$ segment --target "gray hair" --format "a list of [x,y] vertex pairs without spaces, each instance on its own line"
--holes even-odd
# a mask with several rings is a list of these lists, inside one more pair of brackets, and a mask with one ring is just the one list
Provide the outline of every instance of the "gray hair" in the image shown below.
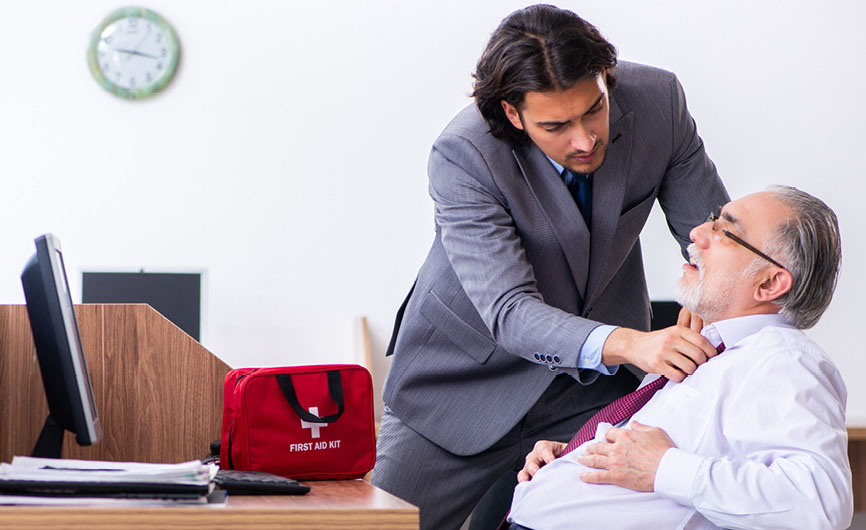
[[767,245],[768,253],[784,264],[793,277],[791,290],[773,302],[780,306],[780,313],[791,323],[801,329],[811,328],[818,321],[830,303],[837,283],[841,260],[841,243],[837,215],[821,200],[793,187],[785,186],[772,186],[769,190],[779,200],[789,207],[792,213],[791,218],[779,225]]

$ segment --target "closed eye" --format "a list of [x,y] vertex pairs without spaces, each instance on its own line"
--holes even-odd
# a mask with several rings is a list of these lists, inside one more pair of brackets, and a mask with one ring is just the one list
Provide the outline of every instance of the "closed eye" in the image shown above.
[[604,105],[603,104],[603,100],[600,100],[595,106],[588,111],[587,111],[586,115],[591,115],[595,114],[599,112],[603,109]]
[[550,127],[544,127],[545,131],[550,132],[552,133],[562,131],[565,126],[564,122]]

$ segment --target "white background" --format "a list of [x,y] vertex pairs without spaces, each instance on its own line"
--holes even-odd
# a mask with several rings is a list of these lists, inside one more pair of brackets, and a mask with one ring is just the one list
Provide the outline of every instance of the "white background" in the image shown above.
[[[232,366],[354,362],[356,353],[354,318],[369,316],[379,385],[386,369],[383,354],[394,315],[433,239],[432,204],[426,192],[426,162],[430,144],[453,115],[470,101],[471,73],[488,36],[504,15],[526,4],[500,0],[419,2],[397,1],[151,1],[140,5],[156,10],[175,27],[182,45],[181,65],[173,82],[159,96],[132,103],[104,93],[90,77],[84,57],[90,32],[108,12],[126,3],[91,0],[85,2],[0,0],[0,257],[0,303],[23,303],[19,273],[33,251],[33,237],[50,230],[62,240],[75,301],[80,300],[81,270],[206,270],[205,345]],[[866,4],[855,2],[678,0],[666,2],[569,2],[562,4],[595,23],[626,59],[663,67],[679,74],[706,146],[734,198],[774,183],[792,184],[819,196],[837,210],[843,234],[844,267],[833,305],[812,333],[841,368],[849,386],[849,425],[866,425],[866,385],[858,384],[865,365],[862,299],[866,293],[863,222],[864,180],[864,65]],[[642,236],[652,298],[669,299],[682,260],[657,211]]]

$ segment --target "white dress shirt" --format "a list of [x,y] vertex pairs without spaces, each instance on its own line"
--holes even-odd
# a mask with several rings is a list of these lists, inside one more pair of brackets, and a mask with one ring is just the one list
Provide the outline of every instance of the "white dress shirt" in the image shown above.
[[[586,444],[540,469],[531,481],[517,485],[509,520],[537,530],[618,528],[703,529],[709,528],[840,529],[849,527],[853,511],[851,476],[847,453],[845,418],[846,388],[841,376],[827,355],[801,331],[788,325],[780,315],[754,315],[717,322],[701,332],[715,345],[724,340],[726,351],[705,363],[681,383],[669,382],[631,419],[663,429],[677,446],[665,452],[656,475],[653,492],[636,492],[619,486],[584,484],[578,474],[592,469],[576,462]],[[595,439],[603,439],[605,428],[599,428]]]

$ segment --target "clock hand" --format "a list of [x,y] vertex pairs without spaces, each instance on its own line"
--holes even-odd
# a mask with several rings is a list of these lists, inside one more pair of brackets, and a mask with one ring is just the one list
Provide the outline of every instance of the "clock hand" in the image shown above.
[[134,50],[120,49],[118,48],[113,51],[129,54],[127,55],[136,55],[153,59],[158,60],[159,57]]
[[[132,51],[132,52],[136,52],[139,46],[146,40],[149,35],[152,26],[149,23],[147,31],[143,37],[137,42]],[[129,60],[129,57],[126,59]]]

